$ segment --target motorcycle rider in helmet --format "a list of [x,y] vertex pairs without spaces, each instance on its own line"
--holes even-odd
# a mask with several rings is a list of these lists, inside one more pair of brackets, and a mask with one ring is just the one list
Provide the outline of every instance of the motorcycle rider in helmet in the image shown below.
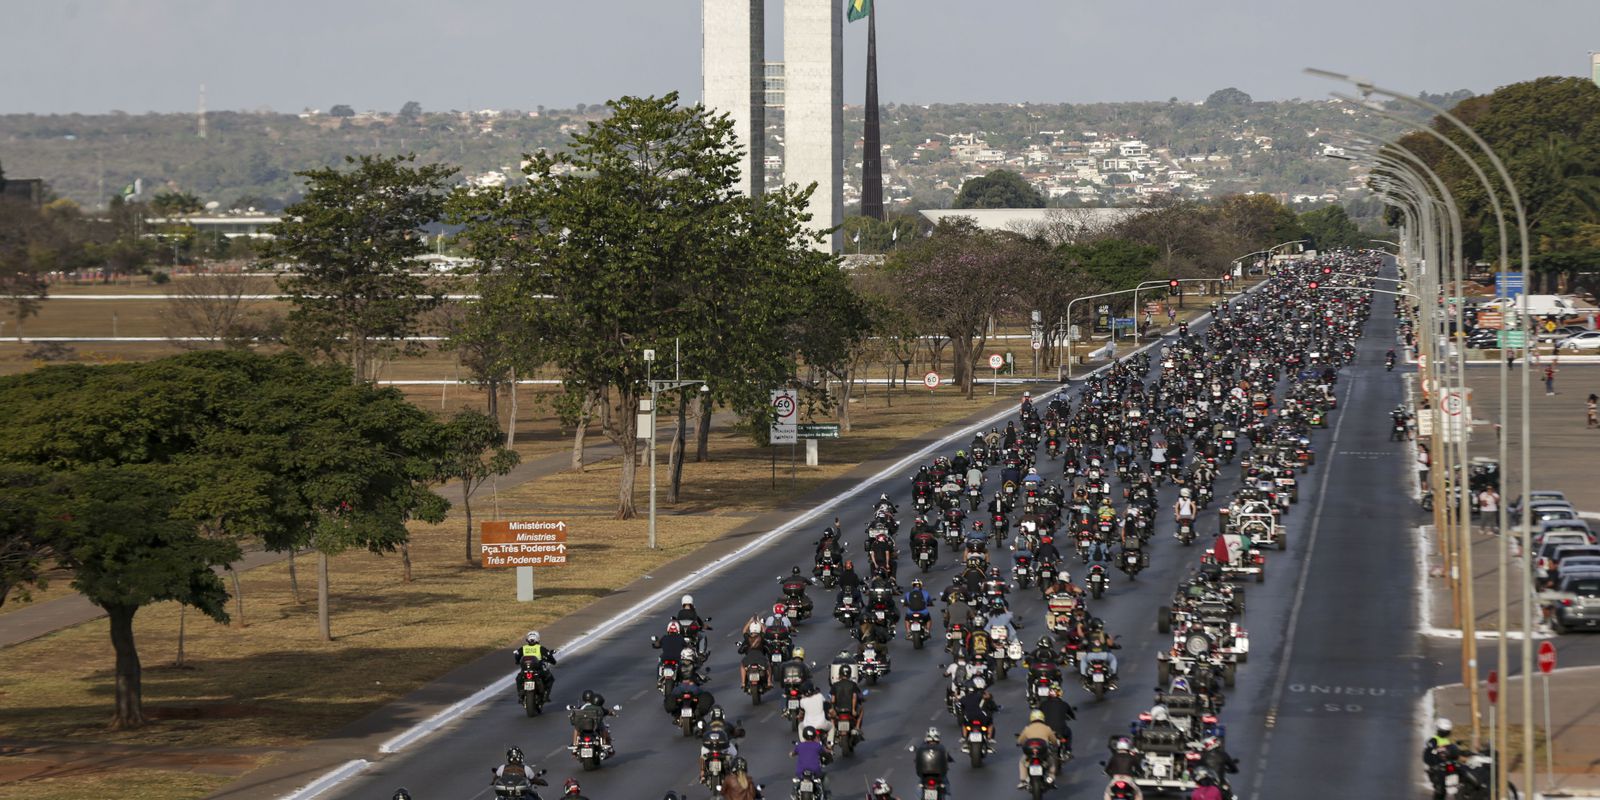
[[1453,725],[1449,719],[1439,718],[1435,724],[1435,734],[1425,741],[1422,757],[1434,789],[1435,800],[1443,800],[1446,795],[1445,774],[1443,768],[1445,764],[1457,760],[1461,754],[1460,748],[1452,737]]
[[[668,622],[665,634],[651,642],[653,647],[660,650],[660,662],[675,661],[680,659],[684,650],[689,648],[688,639],[682,633],[683,626],[678,620],[674,619]],[[697,666],[694,674],[699,675]]]
[[926,733],[924,741],[913,749],[914,770],[920,783],[926,783],[931,779],[941,786],[945,785],[948,768],[953,759],[940,742],[940,734],[937,728],[930,727]]
[[575,750],[579,743],[580,727],[579,722],[582,721],[595,726],[594,731],[600,734],[608,755],[614,754],[610,729],[605,721],[607,717],[614,716],[614,712],[606,707],[603,695],[591,690],[585,690],[582,695],[582,704],[573,711],[572,718],[574,722],[572,734],[572,746]]
[[751,779],[748,773],[748,765],[746,760],[743,756],[733,758],[729,772],[724,776],[722,788],[722,800],[760,800],[763,796],[762,787]]
[[1087,635],[1084,637],[1083,652],[1079,660],[1080,674],[1087,676],[1090,662],[1106,661],[1110,679],[1114,680],[1118,674],[1118,661],[1112,650],[1120,649],[1120,644],[1111,636],[1105,632],[1103,622],[1098,618],[1092,618],[1089,622]]
[[780,578],[781,588],[786,598],[799,598],[800,617],[809,617],[813,609],[813,602],[806,593],[806,589],[815,583],[813,579],[802,575],[799,566],[794,566],[790,575]]
[[880,777],[874,780],[869,789],[866,800],[899,800],[899,798],[893,794],[892,788],[885,778]]
[[578,781],[574,778],[569,778],[564,782],[562,800],[588,800],[582,793],[581,787]]
[[520,748],[513,746],[506,751],[506,763],[495,769],[494,774],[495,778],[520,775],[526,778],[532,785],[548,785],[530,766],[524,764],[524,755]]
[[[1229,784],[1226,775],[1238,773],[1238,761],[1227,753],[1219,736],[1209,735],[1202,740],[1201,764],[1213,774],[1220,789],[1227,789]],[[1219,796],[1224,796],[1219,791]]]
[[[1029,723],[1017,734],[1016,743],[1021,748],[1030,741],[1037,740],[1045,742],[1048,746],[1045,752],[1046,769],[1045,778],[1047,783],[1054,784],[1057,772],[1056,755],[1059,741],[1053,728],[1046,723],[1043,711],[1035,709],[1029,715]],[[1028,785],[1028,761],[1025,754],[1018,762],[1019,776],[1018,789],[1026,789]]]
[[[514,662],[520,666],[525,659],[531,659],[534,667],[539,674],[543,685],[548,693],[553,686],[554,678],[553,671],[544,665],[553,665],[557,663],[554,649],[542,645],[539,631],[531,630],[526,634],[524,643],[513,650]],[[513,677],[514,688],[520,689],[520,674]]]
[[[796,743],[790,754],[796,758],[795,775],[797,779],[803,777],[806,772],[812,773],[825,788],[826,777],[822,766],[832,760],[831,754],[820,738],[819,732],[815,727],[807,726],[802,730],[802,740]],[[824,787],[823,796],[827,795]]]
[[1131,741],[1126,737],[1119,737],[1113,746],[1113,752],[1110,758],[1105,763],[1104,771],[1106,775],[1114,777],[1119,776],[1126,776],[1133,777],[1139,775],[1141,764],[1140,758],[1133,752]]
[[1075,719],[1075,709],[1061,697],[1061,688],[1052,687],[1047,694],[1040,702],[1038,709],[1044,716],[1044,720],[1055,732],[1060,743],[1060,758],[1069,760],[1072,756],[1072,732],[1067,721]]
[[718,749],[727,754],[730,759],[738,756],[737,739],[745,736],[745,731],[738,723],[726,720],[724,711],[719,704],[711,708],[710,715],[702,729],[701,736],[702,741],[700,751],[700,774],[706,776],[707,758],[713,749]]

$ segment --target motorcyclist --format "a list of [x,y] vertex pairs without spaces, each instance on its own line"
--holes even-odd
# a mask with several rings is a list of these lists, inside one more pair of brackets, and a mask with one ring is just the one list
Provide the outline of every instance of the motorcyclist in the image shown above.
[[1448,718],[1439,718],[1435,724],[1435,734],[1425,741],[1422,755],[1423,761],[1427,768],[1433,787],[1435,800],[1443,800],[1446,795],[1445,773],[1442,766],[1460,758],[1460,748],[1452,737],[1453,725]]
[[652,641],[652,647],[661,651],[660,656],[660,662],[675,661],[680,659],[684,650],[689,647],[687,638],[682,634],[682,626],[678,620],[674,619],[668,622],[664,635]]
[[846,559],[838,576],[838,584],[841,590],[844,591],[852,589],[859,590],[863,584],[860,575],[856,573],[853,560]]
[[1088,676],[1089,664],[1096,661],[1106,661],[1110,678],[1114,679],[1118,674],[1118,661],[1112,650],[1120,649],[1120,644],[1116,643],[1115,638],[1105,633],[1102,620],[1095,618],[1090,620],[1087,634],[1084,638],[1083,647],[1084,652],[1080,659],[1079,666],[1081,675]]
[[810,772],[825,783],[824,765],[832,760],[831,754],[821,739],[818,728],[807,726],[802,729],[802,740],[796,743],[790,754],[796,758],[795,775],[797,779],[803,777],[806,772]]
[[813,609],[813,602],[806,593],[806,589],[815,583],[813,579],[802,575],[799,566],[794,566],[790,575],[780,578],[781,589],[785,597],[793,601],[798,599],[800,617],[809,617]]
[[[1054,784],[1058,768],[1056,756],[1059,741],[1054,729],[1046,722],[1044,713],[1037,709],[1029,713],[1029,723],[1017,734],[1016,742],[1020,748],[1031,741],[1038,740],[1046,743],[1046,771],[1045,778],[1047,783]],[[1019,789],[1026,789],[1028,784],[1028,761],[1025,755],[1019,761]]]
[[866,796],[866,800],[900,800],[893,793],[892,787],[885,778],[880,777],[873,781]]
[[[864,694],[855,678],[853,670],[842,670],[838,679],[831,685],[831,696],[828,703],[830,724],[841,713],[848,713],[853,720],[855,738],[859,741],[864,741]],[[830,747],[836,742],[831,737],[828,742]]]
[[[1219,736],[1213,735],[1207,735],[1202,741],[1201,763],[1216,777],[1216,781],[1219,787],[1227,787],[1229,782],[1225,776],[1238,773],[1238,761],[1227,753]],[[1224,796],[1219,792],[1218,797]]]
[[947,629],[957,624],[969,627],[975,612],[973,608],[968,602],[964,591],[950,594],[944,613],[944,622]]
[[804,660],[806,651],[803,647],[795,646],[792,652],[792,657],[778,666],[777,675],[781,686],[787,690],[792,687],[802,688],[810,684],[812,675],[809,668]]
[[914,770],[921,784],[931,780],[942,786],[946,785],[946,776],[952,758],[940,742],[940,734],[937,728],[930,727],[925,735],[924,741],[913,749]]
[[[525,660],[530,660],[548,693],[553,686],[554,678],[553,672],[546,665],[556,665],[555,650],[542,645],[539,631],[531,630],[526,634],[524,643],[513,651],[515,663],[521,666]],[[520,675],[513,677],[514,688],[520,689]]]
[[793,626],[788,614],[788,603],[780,601],[772,605],[771,614],[762,620],[763,631],[779,631],[792,632]]
[[[746,644],[741,644],[742,652],[740,667],[740,687],[745,686],[747,679],[748,669],[753,666],[765,666],[769,662],[771,654],[766,650],[765,640],[758,636],[753,641]],[[768,680],[770,684],[771,677],[769,674]]]
[[582,704],[571,712],[570,719],[573,725],[572,738],[572,747],[578,747],[580,733],[599,733],[609,756],[614,753],[610,729],[606,721],[607,717],[614,716],[614,712],[606,707],[603,696],[591,690],[584,690],[582,697]]
[[693,597],[686,594],[680,600],[681,608],[676,612],[675,617],[686,629],[690,636],[697,635],[698,631],[712,630],[701,617],[695,607]]
[[1189,800],[1226,800],[1227,796],[1218,785],[1218,779],[1209,769],[1201,767],[1194,770],[1194,775],[1197,786],[1190,793]]
[[702,776],[706,775],[707,759],[711,752],[718,751],[725,753],[730,759],[738,755],[736,740],[745,736],[745,730],[736,722],[729,722],[725,717],[725,713],[720,706],[714,706],[702,729],[701,760],[700,766]]
[[671,691],[664,694],[663,705],[665,712],[676,719],[680,708],[680,699],[686,694],[694,698],[694,715],[698,724],[703,724],[703,720],[710,714],[712,708],[716,705],[713,693],[696,682],[685,680],[676,683]]
[[909,636],[910,617],[914,615],[928,615],[932,602],[932,597],[924,588],[923,579],[917,578],[912,581],[910,589],[906,593],[902,600],[907,613],[905,622]]
[[1109,776],[1124,776],[1137,777],[1140,771],[1141,762],[1138,756],[1133,752],[1132,743],[1127,737],[1119,737],[1114,744],[1112,754],[1105,764],[1104,769],[1105,774]]
[[748,765],[744,757],[734,757],[730,769],[724,777],[722,787],[722,800],[760,800],[763,796],[762,790],[759,784],[755,783],[748,774]]
[[412,800],[412,797],[408,790],[403,787],[397,789],[390,799],[393,800]]
[[522,775],[533,785],[548,785],[533,768],[525,764],[523,751],[519,748],[514,746],[506,750],[506,762],[494,771],[495,778]]
[[1061,697],[1061,690],[1057,687],[1052,687],[1046,697],[1040,701],[1038,709],[1044,716],[1044,720],[1056,734],[1060,742],[1061,758],[1072,758],[1072,733],[1068,722],[1075,719],[1075,709]]
[[[958,704],[962,724],[975,721],[981,723],[989,732],[989,737],[993,739],[993,715],[1002,707],[995,701],[988,687],[971,686],[966,688]],[[962,749],[965,753],[969,748],[964,736]]]
[[1197,512],[1196,506],[1191,496],[1191,491],[1187,486],[1180,490],[1180,495],[1174,506],[1174,521],[1180,525],[1187,523],[1192,524]]

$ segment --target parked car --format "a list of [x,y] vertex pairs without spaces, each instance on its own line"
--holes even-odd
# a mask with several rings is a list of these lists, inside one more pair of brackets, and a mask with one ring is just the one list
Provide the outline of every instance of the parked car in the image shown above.
[[1592,557],[1600,559],[1600,546],[1583,544],[1585,545],[1561,545],[1554,547],[1546,561],[1545,575],[1543,580],[1545,588],[1551,587],[1559,578],[1563,562],[1568,559],[1575,558],[1587,558]]
[[[1534,502],[1550,500],[1560,501],[1564,503],[1568,502],[1563,492],[1556,490],[1534,490],[1528,493],[1530,500]],[[1508,509],[1512,515],[1520,514],[1522,498],[1518,497],[1509,504]]]
[[1585,521],[1581,519],[1575,520],[1550,520],[1540,523],[1532,538],[1534,548],[1540,547],[1548,535],[1557,533],[1581,535],[1590,544],[1600,544],[1596,536]]
[[1499,331],[1479,328],[1468,334],[1466,338],[1466,346],[1470,349],[1496,349],[1499,345]]
[[1556,589],[1556,595],[1547,606],[1551,625],[1560,634],[1576,628],[1589,629],[1600,628],[1600,571],[1573,573],[1563,577]]
[[1552,331],[1539,331],[1537,338],[1540,341],[1559,341],[1585,332],[1591,330],[1580,325],[1563,325]]
[[1600,331],[1590,330],[1559,340],[1557,346],[1560,350],[1571,351],[1600,350]]

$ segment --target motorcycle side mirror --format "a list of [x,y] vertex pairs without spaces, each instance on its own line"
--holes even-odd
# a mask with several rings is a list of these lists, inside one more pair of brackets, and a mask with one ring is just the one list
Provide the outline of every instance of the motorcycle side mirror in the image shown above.
[[536,772],[535,777],[541,777],[548,773],[546,769],[541,769]]
[[564,707],[569,711],[569,712],[575,710],[574,705],[573,707],[570,703]]
[[615,712],[620,712],[622,706],[618,705],[614,705],[611,709]]
[[656,636],[651,636],[650,639],[652,645],[659,645],[659,638]]

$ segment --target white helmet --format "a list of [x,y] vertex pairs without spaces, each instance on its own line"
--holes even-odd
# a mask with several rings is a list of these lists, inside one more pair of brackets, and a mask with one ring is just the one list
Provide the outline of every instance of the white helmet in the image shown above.
[[1189,488],[1185,487],[1180,489],[1180,498],[1188,498],[1191,496],[1191,492]]
[[685,594],[681,599],[681,604],[685,606],[689,606],[694,604],[693,596]]
[[1441,718],[1436,721],[1435,726],[1436,730],[1442,734],[1449,734],[1453,729],[1453,723],[1447,718]]
[[1164,705],[1158,704],[1151,708],[1150,714],[1152,722],[1166,722],[1170,721],[1169,711]]
[[526,635],[526,641],[530,644],[537,644],[540,640],[540,633],[536,630],[530,630]]

